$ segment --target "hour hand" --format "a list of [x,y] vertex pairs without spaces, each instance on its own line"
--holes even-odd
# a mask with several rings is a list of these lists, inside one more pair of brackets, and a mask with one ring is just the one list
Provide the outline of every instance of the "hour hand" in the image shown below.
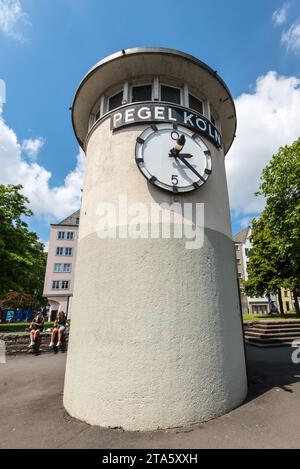
[[191,158],[194,156],[192,154],[186,153],[180,153],[180,156],[184,158]]
[[178,157],[179,155],[180,154],[181,157],[186,158],[191,158],[194,156],[190,154],[189,153],[176,153],[173,148],[169,153],[169,157]]

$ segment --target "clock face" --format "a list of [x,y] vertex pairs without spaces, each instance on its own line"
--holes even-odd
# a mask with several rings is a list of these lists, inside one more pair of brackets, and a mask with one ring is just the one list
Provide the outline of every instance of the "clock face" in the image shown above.
[[183,193],[195,190],[202,186],[207,180],[211,172],[211,157],[210,152],[201,138],[192,131],[182,126],[175,126],[167,124],[154,124],[148,128],[137,138],[136,149],[136,162],[143,175],[154,185],[160,188],[176,193]]

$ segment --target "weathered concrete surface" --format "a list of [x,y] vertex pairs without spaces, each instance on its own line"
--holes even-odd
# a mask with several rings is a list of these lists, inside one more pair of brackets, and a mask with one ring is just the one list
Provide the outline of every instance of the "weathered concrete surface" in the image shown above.
[[248,346],[249,367],[252,384],[247,402],[228,414],[206,423],[183,429],[152,432],[127,432],[90,426],[72,418],[65,411],[62,404],[63,385],[65,365],[65,355],[18,356],[9,358],[6,365],[0,365],[0,395],[1,407],[0,430],[0,448],[160,448],[300,448],[300,421],[299,417],[300,399],[300,365],[294,365],[290,360],[292,348],[260,349]]
[[[213,160],[213,172],[204,187],[189,194],[173,195],[147,184],[137,168],[134,158],[136,139],[147,125],[135,126],[111,134],[109,122],[105,121],[95,129],[88,143],[80,222],[69,347],[64,394],[64,405],[69,414],[88,423],[108,427],[121,426],[128,430],[150,430],[193,424],[228,412],[243,401],[247,392],[244,353],[234,250],[231,234],[229,205],[223,152],[206,141]],[[146,219],[151,228],[162,228],[163,223],[150,216],[152,204],[168,204],[167,213],[172,214],[171,203],[178,198],[181,209],[183,204],[190,203],[195,208],[198,203],[204,204],[203,247],[200,241],[197,249],[187,249],[188,236],[164,238],[161,233],[157,238],[150,237],[150,230],[144,231],[146,238],[126,236],[131,224],[131,216],[116,220],[109,220],[108,227],[122,226],[124,238],[109,238],[100,215],[105,202],[117,208],[124,195],[129,208],[133,202],[145,208],[140,229],[144,228]],[[184,214],[190,222],[194,217]],[[202,221],[196,220],[199,228]]]

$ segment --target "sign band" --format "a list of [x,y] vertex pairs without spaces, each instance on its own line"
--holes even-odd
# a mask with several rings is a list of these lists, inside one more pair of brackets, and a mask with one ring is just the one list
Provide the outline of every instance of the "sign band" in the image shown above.
[[205,117],[186,108],[175,106],[177,105],[166,105],[155,103],[142,103],[144,104],[129,105],[122,107],[110,115],[111,129],[113,131],[119,128],[129,125],[146,122],[169,122],[179,124],[187,127],[203,135],[213,142],[217,147],[221,147],[222,143],[222,138],[220,133],[216,127]]

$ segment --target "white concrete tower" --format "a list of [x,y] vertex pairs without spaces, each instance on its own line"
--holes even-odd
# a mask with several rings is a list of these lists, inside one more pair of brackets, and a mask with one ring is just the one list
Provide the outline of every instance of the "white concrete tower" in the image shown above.
[[[64,406],[71,415],[94,425],[117,427],[132,430],[148,430],[186,425],[207,420],[230,411],[245,399],[247,391],[245,362],[234,250],[231,234],[230,216],[224,158],[234,138],[236,123],[235,107],[228,88],[216,72],[194,57],[176,50],[157,48],[138,48],[121,51],[101,61],[90,70],[81,83],[74,98],[72,116],[75,134],[86,155],[86,167],[83,190],[74,291],[72,320],[64,392]],[[183,211],[188,203],[194,209],[204,206],[203,246],[191,248],[188,230],[182,236],[167,236],[166,220],[149,216],[155,204],[164,204],[164,214],[171,215],[175,202]],[[172,228],[180,226],[178,218],[171,218]],[[184,212],[185,219],[192,218]]]

